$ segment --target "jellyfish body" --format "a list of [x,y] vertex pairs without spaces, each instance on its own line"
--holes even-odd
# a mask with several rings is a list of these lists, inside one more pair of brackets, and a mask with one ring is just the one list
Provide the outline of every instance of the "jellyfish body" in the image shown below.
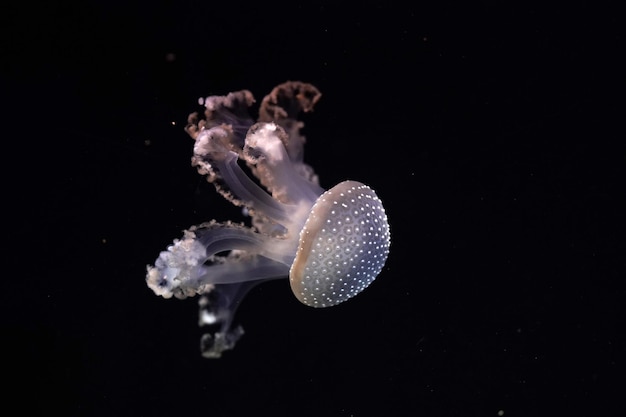
[[[244,331],[238,326],[233,328],[233,317],[239,303],[252,287],[264,281],[288,276],[293,293],[302,303],[314,307],[326,307],[338,304],[356,295],[370,284],[382,269],[387,258],[390,242],[389,227],[382,203],[372,189],[356,181],[345,181],[326,191],[320,187],[313,169],[303,162],[304,137],[299,133],[303,123],[295,119],[301,111],[311,111],[321,95],[313,85],[299,82],[287,82],[276,87],[261,103],[259,121],[255,124],[246,110],[254,101],[252,94],[245,90],[222,96],[212,96],[203,100],[206,109],[203,120],[195,114],[190,115],[186,130],[195,141],[192,163],[222,195],[234,204],[245,207],[251,218],[251,227],[230,222],[220,223],[213,221],[192,227],[170,245],[147,270],[146,284],[159,296],[183,298],[202,293],[200,301],[200,324],[212,326],[216,330],[203,336],[202,350],[205,357],[219,357],[224,350],[231,349]],[[252,180],[240,166],[241,158],[262,186]]]

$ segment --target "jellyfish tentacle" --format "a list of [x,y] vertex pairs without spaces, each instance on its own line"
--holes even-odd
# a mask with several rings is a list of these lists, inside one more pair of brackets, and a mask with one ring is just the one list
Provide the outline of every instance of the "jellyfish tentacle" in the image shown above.
[[[287,193],[278,185],[267,179],[267,171],[272,166],[265,166],[252,161],[253,173],[261,180],[262,184],[270,190],[274,196],[282,201],[293,192],[298,196],[300,188],[313,191],[307,194],[309,199],[316,193],[316,198],[324,192],[319,183],[313,168],[303,162],[305,138],[299,131],[304,127],[304,123],[296,118],[300,112],[311,112],[321,97],[320,91],[312,84],[296,81],[289,81],[279,85],[263,98],[259,111],[258,121],[264,123],[274,123],[280,127],[280,133],[278,137],[283,144],[288,157],[283,159],[284,163],[278,168],[273,169],[274,174],[279,173],[279,179],[282,172],[297,173],[298,184],[289,188]],[[246,142],[246,147],[255,148],[249,142],[254,139],[249,136],[255,129],[256,125],[251,127]],[[286,164],[290,166],[288,171],[283,170]]]
[[193,279],[188,281],[192,288],[202,288],[207,285],[224,284],[231,284],[243,282],[250,280],[281,278],[288,274],[289,266],[266,257],[259,255],[252,255],[233,251],[227,256],[212,258],[213,264],[206,266],[201,266]]
[[212,291],[216,284],[233,283],[259,279],[270,279],[285,276],[294,257],[276,252],[267,251],[263,252],[258,249],[268,247],[267,240],[272,238],[257,233],[240,225],[212,222],[187,229],[182,239],[176,240],[165,251],[161,252],[153,267],[149,267],[146,279],[148,286],[157,294],[167,298],[173,297],[183,298]]
[[235,142],[242,149],[246,133],[249,128],[254,122],[248,112],[248,107],[252,105],[255,101],[251,92],[247,90],[242,90],[230,93],[225,96],[210,96],[199,100],[205,106],[204,119],[200,120],[196,111],[188,116],[188,123],[185,129],[190,136],[195,139],[202,130],[222,125],[231,125],[235,136]]
[[305,124],[297,119],[299,112],[311,112],[321,97],[321,93],[316,87],[311,84],[297,81],[288,81],[277,86],[267,95],[263,99],[259,111],[259,122],[274,122],[281,126],[288,134],[285,143],[285,147],[292,161],[297,163],[301,163],[303,159],[305,137],[300,134],[300,130]]
[[230,126],[219,126],[200,132],[197,136],[192,160],[192,164],[197,167],[199,173],[207,176],[207,181],[213,183],[220,194],[233,203],[240,206],[245,206],[261,215],[269,218],[273,221],[279,223],[286,221],[285,207],[278,201],[274,199],[264,190],[250,179],[238,164],[238,154],[229,148],[232,143],[233,134]]
[[308,178],[302,176],[300,171],[296,169],[284,145],[287,134],[282,127],[273,123],[258,123],[251,127],[246,138],[244,150],[244,155],[249,164],[254,167],[255,174],[276,200],[290,204],[297,203],[303,200],[313,203],[324,191],[319,185]]
[[[221,252],[237,250],[239,252],[245,252],[249,254],[256,254],[288,266],[292,264],[294,259],[297,242],[291,242],[284,238],[277,238],[259,233],[250,228],[243,225],[230,222],[220,223],[215,221],[211,221],[189,229],[196,235],[196,240],[205,247],[206,257],[208,259],[217,255]],[[285,249],[286,245],[291,245],[293,248]]]
[[242,326],[233,327],[233,320],[239,305],[251,289],[265,281],[261,280],[259,281],[250,281],[237,285],[217,284],[215,290],[209,294],[203,295],[199,300],[199,327],[210,327],[201,337],[200,348],[203,357],[208,358],[219,358],[224,351],[234,348],[235,344],[244,333]]

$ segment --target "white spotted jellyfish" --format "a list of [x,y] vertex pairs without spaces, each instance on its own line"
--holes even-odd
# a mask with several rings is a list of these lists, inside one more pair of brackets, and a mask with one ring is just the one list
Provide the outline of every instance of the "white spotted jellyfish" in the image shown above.
[[[192,163],[223,196],[234,204],[243,207],[250,218],[251,227],[231,222],[220,223],[215,220],[192,227],[160,254],[154,265],[147,268],[146,284],[159,296],[183,298],[200,294],[200,325],[212,326],[213,332],[203,335],[201,348],[204,357],[217,358],[226,350],[232,349],[243,332],[241,326],[233,327],[233,318],[237,306],[252,287],[267,280],[288,277],[293,294],[303,304],[317,308],[334,306],[347,300],[364,290],[381,272],[389,253],[390,231],[384,208],[374,190],[357,181],[344,181],[325,191],[319,185],[313,169],[302,161],[305,138],[299,133],[304,124],[296,119],[297,113],[310,111],[322,95],[313,85],[300,82],[287,82],[276,87],[261,103],[258,122],[254,123],[247,109],[255,102],[252,94],[246,90],[199,100],[206,109],[201,120],[196,112],[190,115],[186,131],[195,141]],[[239,164],[240,158],[259,182],[253,181]]]

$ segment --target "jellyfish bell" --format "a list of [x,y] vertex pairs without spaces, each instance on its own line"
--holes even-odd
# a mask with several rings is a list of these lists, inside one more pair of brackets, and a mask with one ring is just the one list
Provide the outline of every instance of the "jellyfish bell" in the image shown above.
[[364,184],[354,181],[344,181],[322,194],[314,204],[301,232],[298,250],[290,271],[290,285],[294,294],[303,304],[314,307],[329,307],[343,302],[359,293],[369,285],[381,271],[388,256],[390,239],[388,222],[381,202],[373,190]]
[[[200,294],[200,326],[210,326],[213,330],[203,336],[201,345],[204,357],[219,357],[224,351],[232,348],[243,332],[240,326],[233,327],[233,317],[240,302],[253,287],[268,280],[289,277],[291,289],[300,302],[311,307],[327,307],[339,304],[358,294],[370,284],[382,270],[389,252],[390,238],[388,221],[381,201],[370,187],[355,181],[345,181],[326,191],[320,187],[313,169],[303,161],[304,136],[299,133],[304,124],[295,118],[300,111],[311,111],[321,94],[313,85],[299,82],[287,82],[276,87],[262,102],[257,123],[248,115],[247,108],[255,101],[248,90],[203,99],[206,110],[203,120],[196,114],[191,115],[186,130],[195,141],[192,164],[229,202],[247,209],[251,225],[212,221],[191,227],[170,245],[147,270],[146,283],[158,296],[184,298]],[[244,163],[259,182],[254,182],[240,164]]]

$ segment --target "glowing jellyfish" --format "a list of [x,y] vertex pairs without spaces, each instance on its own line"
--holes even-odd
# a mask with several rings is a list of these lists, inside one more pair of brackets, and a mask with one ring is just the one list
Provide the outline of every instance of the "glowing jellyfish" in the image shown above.
[[[240,326],[232,327],[236,307],[250,289],[260,282],[289,276],[292,291],[299,301],[311,307],[329,307],[345,301],[365,289],[381,271],[388,256],[390,241],[389,225],[382,203],[373,190],[360,182],[345,181],[324,192],[312,168],[303,162],[304,137],[300,133],[303,123],[295,119],[300,111],[311,111],[321,95],[313,85],[299,82],[287,82],[276,87],[261,103],[259,121],[255,124],[246,110],[254,101],[252,94],[245,90],[222,96],[212,96],[200,101],[206,108],[203,120],[195,113],[190,115],[186,130],[195,141],[192,163],[223,196],[234,204],[246,208],[251,220],[251,227],[230,222],[220,223],[213,221],[192,227],[160,254],[154,265],[147,268],[147,284],[158,296],[184,298],[200,294],[200,325],[211,325],[214,331],[203,336],[202,351],[205,357],[220,357],[222,352],[232,348],[243,332]],[[261,186],[249,178],[238,162],[239,158],[244,161]]]

